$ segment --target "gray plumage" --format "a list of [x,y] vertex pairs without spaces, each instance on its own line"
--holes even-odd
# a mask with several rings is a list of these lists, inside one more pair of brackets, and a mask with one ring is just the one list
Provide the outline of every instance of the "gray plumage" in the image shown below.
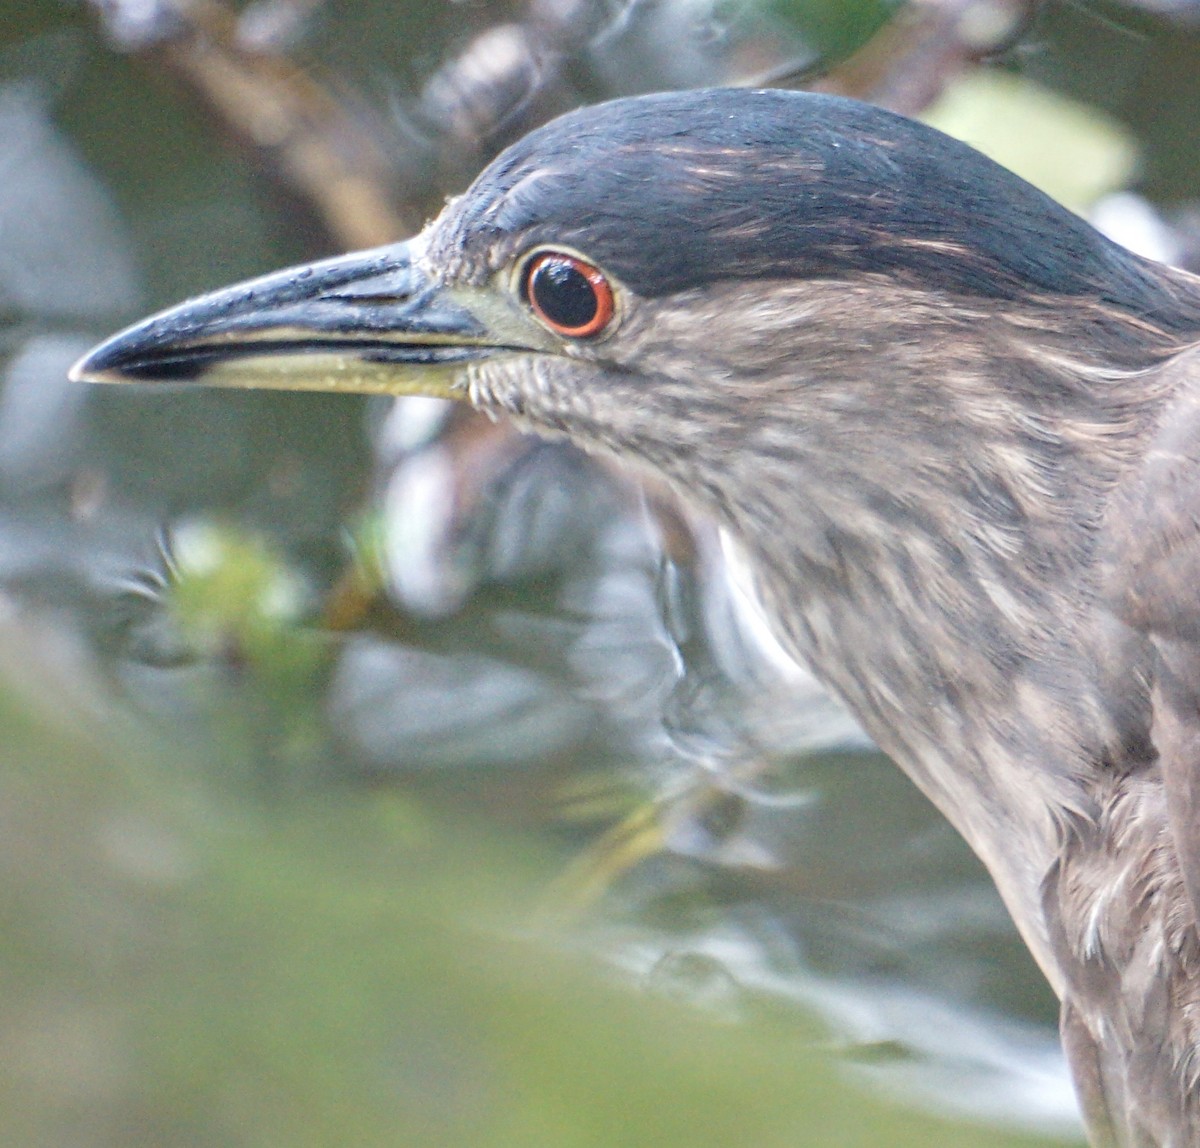
[[[785,639],[949,818],[988,866],[1025,939],[1063,1002],[1063,1035],[1095,1144],[1176,1148],[1200,1142],[1200,279],[1135,258],[999,166],[928,128],[850,101],[795,93],[730,91],[644,97],[574,113],[526,137],[498,159],[412,246],[289,272],[182,307],[109,342],[79,367],[80,377],[190,377],[233,385],[288,385],[237,356],[291,355],[298,385],[323,385],[306,352],[343,357],[349,389],[415,389],[431,363],[479,408],[650,469],[717,518],[747,552],[767,608]],[[616,320],[595,338],[556,338],[529,318],[516,272],[529,249],[548,244],[584,255],[616,283]],[[458,344],[429,316],[448,298],[468,311]]]

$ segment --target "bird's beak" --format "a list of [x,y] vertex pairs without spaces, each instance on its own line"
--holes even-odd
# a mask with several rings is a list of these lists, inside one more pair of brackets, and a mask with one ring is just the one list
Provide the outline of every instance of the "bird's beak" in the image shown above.
[[463,366],[469,361],[520,348],[502,346],[463,299],[430,280],[419,268],[419,239],[286,270],[205,295],[158,314],[108,339],[81,359],[69,372],[72,380],[96,382],[193,382],[220,386],[464,397]]

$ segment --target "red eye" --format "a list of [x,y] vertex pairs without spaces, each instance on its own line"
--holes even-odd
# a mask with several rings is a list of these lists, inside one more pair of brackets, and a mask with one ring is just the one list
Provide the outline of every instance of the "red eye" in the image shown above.
[[612,288],[605,275],[594,265],[568,253],[547,251],[535,255],[525,267],[523,282],[523,295],[534,313],[545,325],[558,334],[574,338],[586,338],[601,333],[613,319],[614,299]]

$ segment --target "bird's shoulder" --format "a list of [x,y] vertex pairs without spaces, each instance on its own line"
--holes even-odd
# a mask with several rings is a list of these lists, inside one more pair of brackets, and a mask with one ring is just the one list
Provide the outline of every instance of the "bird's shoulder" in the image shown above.
[[[1109,510],[1103,547],[1102,592],[1114,615],[1149,643],[1149,663],[1137,671],[1148,676],[1152,714],[1151,734],[1165,791],[1168,819],[1196,920],[1200,920],[1200,342],[1182,351],[1163,367],[1173,385],[1139,465],[1122,484]],[[1130,681],[1126,688],[1137,689],[1141,684]]]
[[1200,642],[1200,341],[1182,351],[1159,370],[1160,381],[1169,384],[1169,396],[1135,468],[1120,484],[1106,526],[1103,567],[1105,596],[1121,620],[1137,630],[1160,638]]

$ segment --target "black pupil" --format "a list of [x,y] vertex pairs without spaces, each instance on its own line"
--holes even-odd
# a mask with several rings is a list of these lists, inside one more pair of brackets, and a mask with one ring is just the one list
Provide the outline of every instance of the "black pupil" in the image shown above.
[[599,305],[594,287],[585,274],[568,260],[551,258],[543,260],[536,265],[530,278],[528,289],[530,297],[547,320],[560,327],[570,329],[584,327],[595,318]]

